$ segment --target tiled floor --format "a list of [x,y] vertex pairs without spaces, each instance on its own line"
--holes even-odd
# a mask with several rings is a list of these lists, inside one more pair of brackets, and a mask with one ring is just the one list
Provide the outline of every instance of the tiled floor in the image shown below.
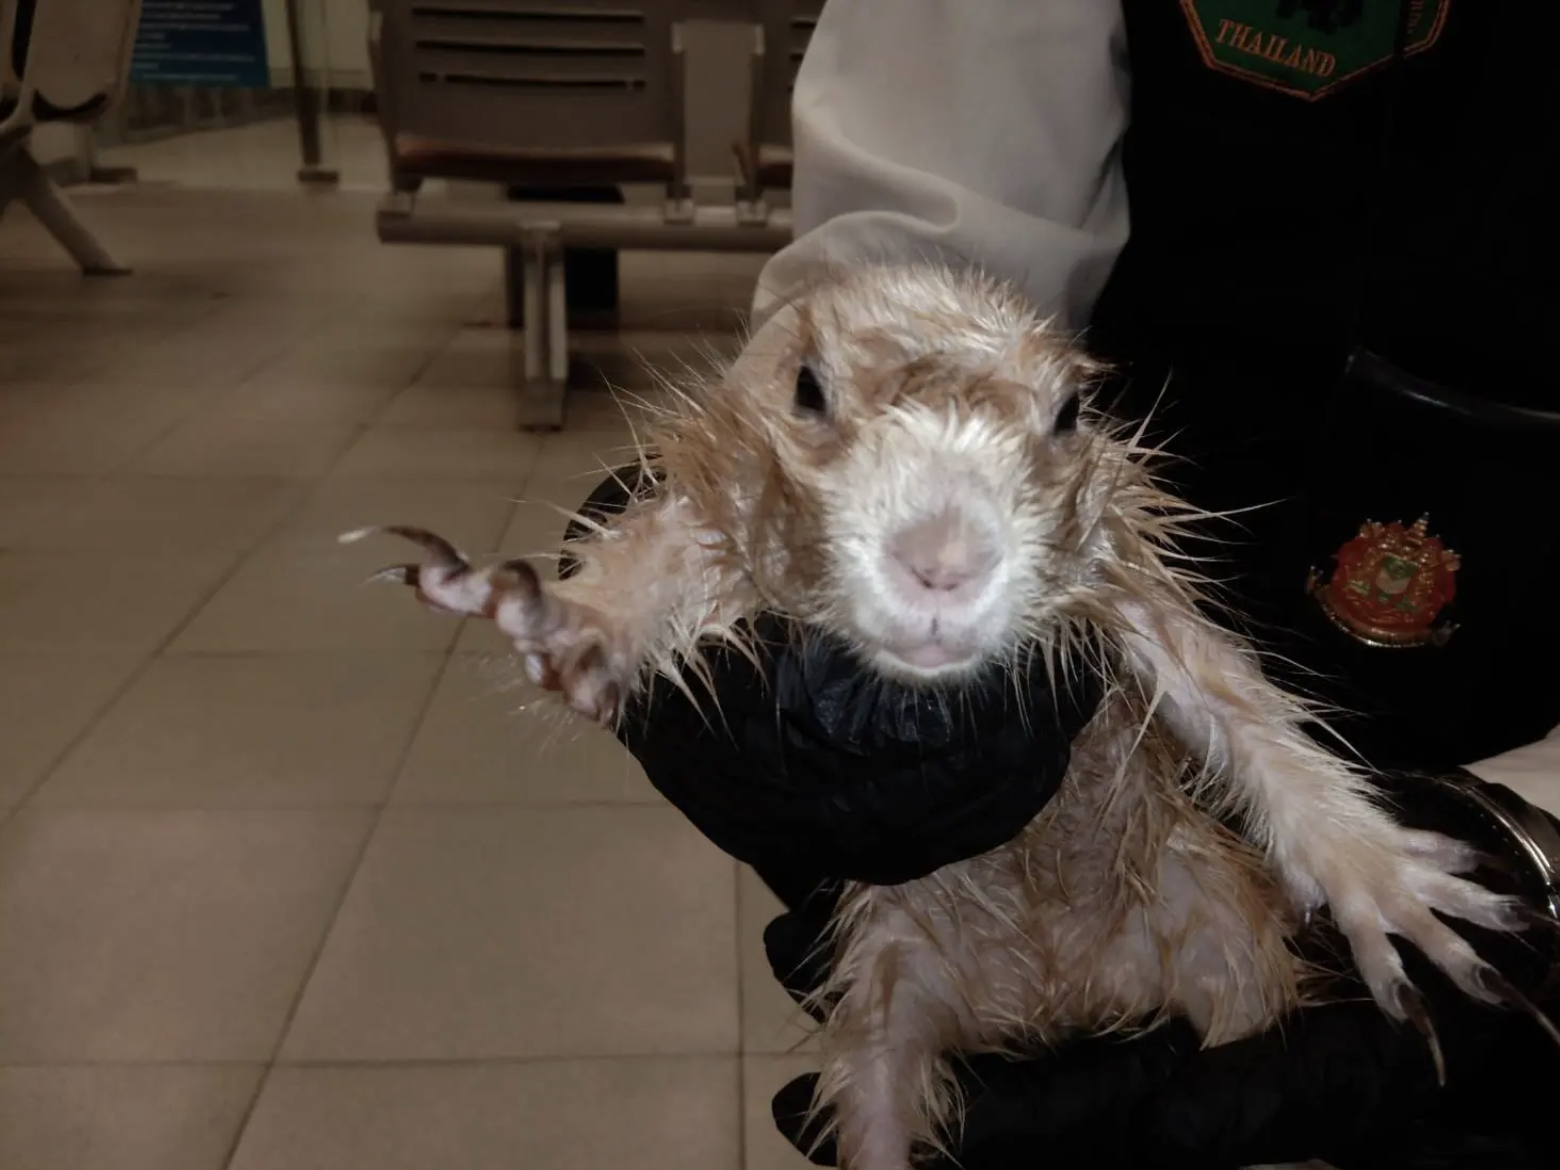
[[[0,1165],[7,1170],[427,1170],[729,1170],[801,1167],[768,1122],[768,1094],[809,1061],[786,1052],[803,1036],[763,961],[759,937],[775,903],[665,805],[609,737],[540,718],[493,638],[424,612],[400,590],[360,588],[362,577],[402,550],[386,544],[338,546],[340,530],[383,521],[423,522],[460,538],[472,553],[547,551],[562,524],[532,499],[576,503],[626,434],[604,390],[582,389],[571,431],[542,441],[510,430],[512,339],[491,324],[500,310],[496,253],[379,246],[368,195],[179,190],[155,186],[75,193],[76,202],[138,271],[128,279],[83,281],[21,211],[0,223]],[[759,258],[625,259],[626,336],[583,339],[586,356],[622,385],[645,389],[629,349],[662,359],[745,304]]]
[[[145,182],[170,182],[207,188],[290,191],[297,189],[297,172],[302,160],[298,126],[291,116],[241,126],[177,135],[160,140],[103,149],[98,161],[105,166],[134,166]],[[386,170],[383,140],[376,121],[363,116],[337,114],[322,117],[320,125],[321,166],[335,171],[342,189],[378,193],[385,185]]]

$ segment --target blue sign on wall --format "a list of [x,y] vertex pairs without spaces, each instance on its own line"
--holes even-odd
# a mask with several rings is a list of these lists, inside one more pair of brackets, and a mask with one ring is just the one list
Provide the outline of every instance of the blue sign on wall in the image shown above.
[[130,77],[134,83],[220,87],[266,88],[271,84],[262,7],[263,0],[143,0]]

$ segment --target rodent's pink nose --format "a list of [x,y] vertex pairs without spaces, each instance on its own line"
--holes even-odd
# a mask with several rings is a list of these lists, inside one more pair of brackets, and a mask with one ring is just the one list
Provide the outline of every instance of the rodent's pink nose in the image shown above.
[[889,550],[893,558],[915,582],[927,590],[935,592],[951,592],[988,574],[997,560],[993,546],[962,517],[953,513],[945,513],[906,529],[893,539]]

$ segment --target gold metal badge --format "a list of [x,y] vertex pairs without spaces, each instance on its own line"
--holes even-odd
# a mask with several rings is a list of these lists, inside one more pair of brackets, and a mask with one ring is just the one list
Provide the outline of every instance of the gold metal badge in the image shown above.
[[1428,516],[1412,524],[1367,522],[1334,556],[1335,570],[1324,583],[1320,570],[1312,569],[1306,587],[1330,620],[1346,633],[1369,645],[1380,647],[1406,647],[1444,644],[1457,627],[1449,623],[1435,624],[1455,596],[1460,557],[1429,532]]

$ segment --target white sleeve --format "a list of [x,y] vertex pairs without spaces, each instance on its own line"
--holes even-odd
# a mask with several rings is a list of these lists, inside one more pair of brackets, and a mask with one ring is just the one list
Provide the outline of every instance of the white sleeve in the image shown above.
[[793,98],[795,240],[771,259],[761,276],[753,312],[756,326],[775,305],[831,268],[855,262],[927,259],[970,262],[1017,284],[1065,328],[1082,329],[1128,235],[1127,202],[1118,155],[1127,117],[1125,37],[1118,3],[1107,0],[827,0],[798,75]]
[[1560,727],[1547,738],[1468,766],[1468,770],[1484,780],[1505,785],[1528,802],[1556,816],[1560,816]]

